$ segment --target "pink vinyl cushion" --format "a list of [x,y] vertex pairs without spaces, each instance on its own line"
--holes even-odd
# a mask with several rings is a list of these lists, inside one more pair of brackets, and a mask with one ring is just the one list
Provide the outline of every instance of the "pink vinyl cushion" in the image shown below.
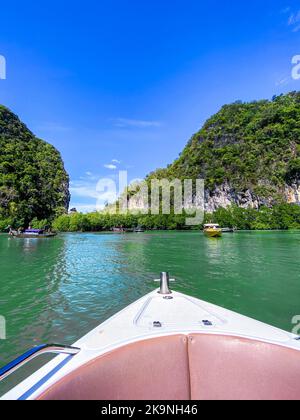
[[215,335],[196,334],[188,336],[178,335],[146,340],[120,348],[94,360],[71,373],[50,388],[40,396],[40,400],[205,400],[268,400],[281,399],[285,400],[300,399],[300,352],[275,345],[247,339]]
[[188,346],[191,381],[191,398],[197,400],[300,400],[300,352],[271,344],[239,338],[220,336],[199,335],[189,336],[189,348]]
[[179,335],[142,341],[123,347],[96,359],[71,373],[40,396],[40,400],[171,400],[190,400],[189,373],[188,366],[187,337]]

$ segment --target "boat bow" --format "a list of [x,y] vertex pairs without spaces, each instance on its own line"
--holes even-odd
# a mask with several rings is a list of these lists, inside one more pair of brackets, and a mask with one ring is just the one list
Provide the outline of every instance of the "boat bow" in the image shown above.
[[[189,384],[191,380],[186,380],[186,360],[193,358],[195,367],[189,378],[197,383],[199,379],[196,372],[201,368],[201,359],[206,359],[211,368],[207,373],[211,388],[210,393],[204,393],[202,398],[207,399],[211,396],[222,397],[222,392],[216,384],[217,395],[211,383],[213,376],[220,382],[219,362],[222,366],[226,387],[222,387],[225,398],[231,396],[228,392],[232,379],[226,369],[243,370],[249,377],[249,394],[246,389],[242,395],[234,385],[233,396],[245,396],[256,397],[267,395],[271,399],[281,393],[271,387],[271,383],[281,378],[284,399],[297,393],[300,399],[300,342],[297,336],[201,300],[170,290],[169,276],[165,273],[160,278],[160,288],[142,298],[105,322],[73,345],[82,350],[71,358],[60,355],[4,396],[3,399],[89,399],[137,399],[188,399],[192,397],[201,397],[197,386],[186,395],[187,389],[174,388],[172,393],[172,383],[181,376],[181,382]],[[256,373],[265,378],[271,389],[268,395],[266,389],[255,391],[251,377]],[[160,365],[163,373],[167,367],[170,378],[166,379],[165,387],[169,387],[171,391],[160,396],[155,393],[163,381],[159,373]],[[121,369],[127,374],[131,385],[126,387],[118,375]],[[148,381],[139,376],[139,372],[149,372]],[[86,381],[85,390],[78,391],[78,385]],[[237,374],[237,378],[241,381],[247,380],[247,376]],[[254,371],[249,373],[248,363]],[[139,384],[138,389],[133,386],[135,382]],[[294,391],[289,388],[293,383]],[[94,372],[98,372],[96,380]],[[154,385],[158,387],[155,392]],[[148,383],[149,389],[145,389]]]

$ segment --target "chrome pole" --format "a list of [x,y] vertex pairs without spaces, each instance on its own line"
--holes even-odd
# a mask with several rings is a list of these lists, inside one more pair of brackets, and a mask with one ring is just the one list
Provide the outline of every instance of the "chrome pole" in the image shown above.
[[168,295],[172,294],[171,290],[170,289],[170,277],[168,272],[162,272],[160,276],[160,291],[159,293],[163,295]]

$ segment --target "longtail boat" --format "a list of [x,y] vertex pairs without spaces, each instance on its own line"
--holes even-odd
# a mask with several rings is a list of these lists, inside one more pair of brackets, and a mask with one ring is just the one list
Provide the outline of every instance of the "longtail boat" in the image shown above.
[[37,229],[28,229],[23,232],[18,231],[10,230],[9,235],[13,237],[20,238],[39,239],[47,238],[51,238],[57,236],[57,233],[51,232],[46,232],[45,230]]

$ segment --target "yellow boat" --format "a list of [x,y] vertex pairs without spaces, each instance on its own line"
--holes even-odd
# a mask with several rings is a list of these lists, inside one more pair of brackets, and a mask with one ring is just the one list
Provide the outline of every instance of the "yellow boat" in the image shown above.
[[218,224],[207,224],[205,225],[204,226],[204,234],[209,237],[215,238],[223,236],[222,235],[222,230]]

